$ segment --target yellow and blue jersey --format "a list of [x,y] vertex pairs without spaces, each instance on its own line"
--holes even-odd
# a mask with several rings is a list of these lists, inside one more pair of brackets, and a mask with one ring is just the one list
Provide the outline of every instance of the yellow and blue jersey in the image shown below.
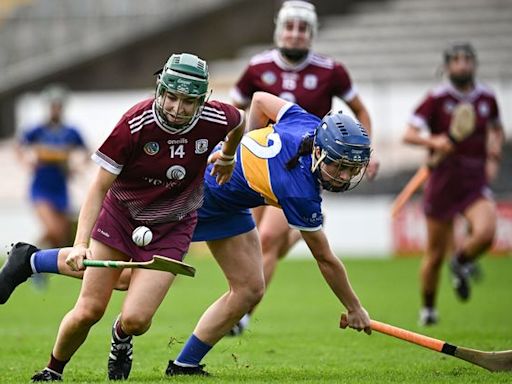
[[282,209],[290,226],[299,230],[314,231],[321,228],[323,220],[321,206],[320,186],[315,175],[311,171],[311,156],[302,156],[295,168],[288,170],[286,164],[297,152],[304,137],[313,135],[321,120],[314,115],[308,113],[296,104],[288,103],[280,111],[276,123],[267,127],[251,131],[245,134],[237,152],[237,161],[231,180],[222,186],[217,185],[214,177],[210,176],[211,166],[205,171],[205,201],[199,212],[199,221],[194,240],[212,240],[227,237],[246,232],[254,227],[249,208],[265,205],[272,205]]
[[48,124],[41,124],[25,132],[20,140],[23,145],[34,147],[37,157],[37,164],[33,175],[33,179],[31,184],[30,197],[33,202],[40,201],[46,201],[51,203],[55,209],[62,212],[66,212],[69,208],[69,199],[67,187],[67,160],[71,150],[79,148],[86,148],[85,143],[77,128],[65,124],[55,127]]

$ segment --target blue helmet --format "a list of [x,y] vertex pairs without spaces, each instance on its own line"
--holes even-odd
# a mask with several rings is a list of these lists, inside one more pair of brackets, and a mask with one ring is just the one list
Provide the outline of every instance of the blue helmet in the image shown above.
[[315,132],[312,159],[312,171],[316,173],[323,188],[333,192],[342,192],[355,188],[360,182],[370,160],[371,148],[371,142],[368,134],[359,122],[340,112],[324,117]]

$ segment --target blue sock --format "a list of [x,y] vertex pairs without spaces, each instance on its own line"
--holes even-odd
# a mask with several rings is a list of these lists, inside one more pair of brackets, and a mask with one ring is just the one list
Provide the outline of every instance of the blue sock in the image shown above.
[[42,272],[50,273],[59,274],[58,265],[58,253],[61,249],[48,249],[46,250],[42,250],[35,252],[31,259],[31,263],[34,273],[44,273]]
[[175,362],[179,363],[185,366],[198,366],[200,362],[203,358],[210,350],[212,346],[206,344],[199,339],[193,334],[192,334],[181,351],[177,358]]

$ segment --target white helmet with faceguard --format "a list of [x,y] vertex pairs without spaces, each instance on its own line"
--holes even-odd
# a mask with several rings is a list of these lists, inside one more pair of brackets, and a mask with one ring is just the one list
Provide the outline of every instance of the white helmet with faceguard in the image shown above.
[[[307,55],[311,46],[312,39],[316,34],[318,26],[317,16],[314,5],[305,1],[285,1],[279,11],[275,21],[276,26],[274,33],[274,40],[277,47],[283,55],[293,61],[299,61]],[[287,24],[296,20],[305,22],[307,28],[308,40],[309,40],[305,47],[287,47],[283,38],[283,32],[287,29]]]
[[323,189],[333,192],[343,192],[355,188],[361,180],[365,172],[370,159],[371,149],[371,141],[366,131],[359,122],[340,112],[324,117],[315,132],[312,159],[312,170],[317,176]]
[[[192,128],[202,112],[208,91],[208,81],[209,75],[207,65],[205,61],[194,55],[186,53],[174,54],[170,57],[159,75],[157,82],[155,107],[156,105],[157,118],[160,124],[173,133],[186,133]],[[178,122],[173,123],[168,120],[168,116],[169,112],[164,109],[166,97],[192,99],[194,104],[193,110],[191,114],[183,115],[178,114],[179,111],[175,111],[173,115]]]

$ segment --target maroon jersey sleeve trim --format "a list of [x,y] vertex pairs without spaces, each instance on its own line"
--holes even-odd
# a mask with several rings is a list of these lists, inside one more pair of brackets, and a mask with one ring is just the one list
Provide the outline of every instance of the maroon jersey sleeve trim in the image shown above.
[[97,151],[91,155],[91,159],[101,167],[109,172],[113,174],[118,175],[120,174],[123,168],[123,166],[119,164],[118,164],[113,160],[104,154],[98,151]]

